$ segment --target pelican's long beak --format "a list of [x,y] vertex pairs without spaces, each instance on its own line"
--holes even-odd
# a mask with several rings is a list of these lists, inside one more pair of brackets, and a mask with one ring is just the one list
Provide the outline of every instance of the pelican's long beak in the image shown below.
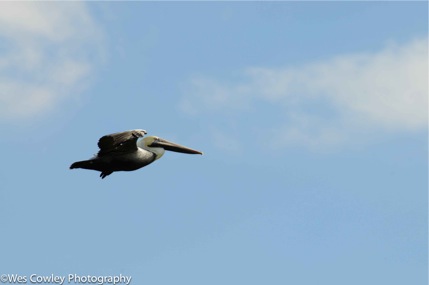
[[181,153],[194,154],[204,154],[201,152],[187,147],[159,138],[158,138],[149,146],[152,147],[160,147],[165,149],[165,150],[177,152]]

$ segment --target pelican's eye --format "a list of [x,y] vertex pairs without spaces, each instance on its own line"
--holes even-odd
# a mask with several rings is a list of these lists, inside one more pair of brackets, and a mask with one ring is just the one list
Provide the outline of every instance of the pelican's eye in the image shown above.
[[148,146],[152,147],[156,147],[156,144],[159,142],[159,138],[154,138],[154,139],[150,145]]

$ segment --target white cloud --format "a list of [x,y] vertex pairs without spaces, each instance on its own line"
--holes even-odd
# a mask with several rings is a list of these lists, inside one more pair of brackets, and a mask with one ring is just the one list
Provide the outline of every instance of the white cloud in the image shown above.
[[65,99],[79,91],[86,82],[96,62],[101,58],[97,55],[101,50],[102,35],[93,20],[84,2],[10,2],[0,2],[0,120],[7,120],[21,118],[27,119],[50,111]]
[[[418,39],[402,45],[390,45],[378,52],[343,55],[318,62],[282,68],[252,67],[244,70],[239,79],[232,83],[204,77],[195,77],[191,79],[187,91],[180,104],[181,109],[188,114],[214,114],[212,115],[239,113],[248,119],[255,115],[264,118],[265,130],[278,137],[276,141],[283,145],[288,144],[304,144],[316,147],[322,145],[335,145],[356,140],[363,136],[380,132],[406,132],[423,130],[427,128],[428,88],[428,50],[427,39]],[[258,114],[261,105],[271,106],[273,113]]]

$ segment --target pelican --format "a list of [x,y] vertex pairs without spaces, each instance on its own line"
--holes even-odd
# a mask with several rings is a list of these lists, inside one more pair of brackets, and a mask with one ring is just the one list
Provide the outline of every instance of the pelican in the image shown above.
[[106,135],[100,138],[98,142],[99,151],[92,159],[74,162],[69,169],[79,168],[100,171],[100,176],[102,179],[116,171],[133,171],[141,168],[161,158],[164,154],[166,150],[171,151],[190,154],[203,154],[202,152],[177,144],[155,136],[149,136],[142,138],[147,132],[141,129],[137,129]]

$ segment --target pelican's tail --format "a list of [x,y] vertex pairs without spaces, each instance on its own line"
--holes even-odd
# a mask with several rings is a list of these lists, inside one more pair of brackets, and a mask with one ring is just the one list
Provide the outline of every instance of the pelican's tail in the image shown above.
[[86,160],[82,161],[78,161],[73,163],[70,167],[70,169],[74,169],[78,168],[94,170],[98,170],[97,163],[94,163],[94,160]]
[[100,177],[103,179],[107,176],[113,173],[110,169],[106,168],[104,164],[98,160],[96,159],[89,159],[91,160],[78,161],[73,163],[70,167],[70,169],[74,169],[78,168],[92,170],[100,171],[101,172]]
[[92,163],[91,164],[90,160],[83,160],[81,161],[77,161],[71,165],[70,164],[70,169],[80,168],[87,169],[91,169]]

